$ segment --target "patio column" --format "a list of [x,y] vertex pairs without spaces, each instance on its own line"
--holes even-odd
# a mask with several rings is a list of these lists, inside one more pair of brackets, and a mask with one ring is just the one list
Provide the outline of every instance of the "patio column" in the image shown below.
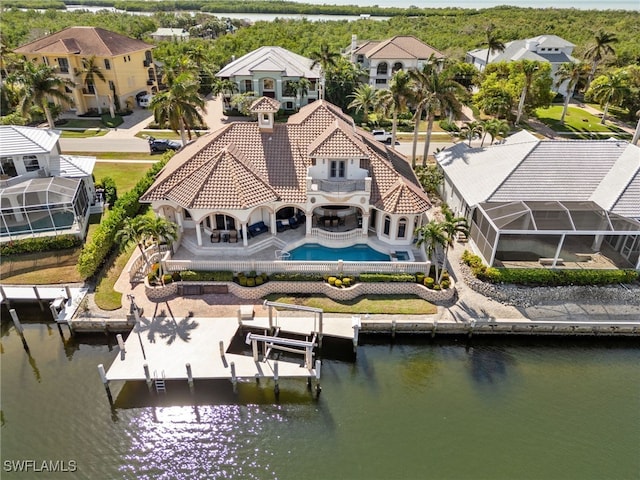
[[270,212],[270,230],[272,235],[276,235],[277,231],[276,220],[276,213],[274,212]]
[[176,217],[177,223],[179,227],[179,231],[182,232],[183,232],[184,228],[183,227],[183,221],[181,212],[176,212]]
[[242,222],[241,227],[242,231],[242,235],[243,245],[244,247],[248,246],[247,223],[246,225],[246,222]]
[[368,229],[369,219],[370,215],[368,213],[364,213],[362,216],[362,235],[365,236],[367,235]]
[[197,244],[198,246],[202,246],[202,240],[201,223],[199,222],[197,223],[196,224],[196,230]]
[[305,228],[305,236],[310,236],[311,234],[312,227],[313,223],[313,211],[311,211],[308,215],[306,211],[305,213],[306,217]]
[[599,251],[601,248],[604,237],[603,235],[596,235],[595,234],[593,243],[591,247],[593,251]]

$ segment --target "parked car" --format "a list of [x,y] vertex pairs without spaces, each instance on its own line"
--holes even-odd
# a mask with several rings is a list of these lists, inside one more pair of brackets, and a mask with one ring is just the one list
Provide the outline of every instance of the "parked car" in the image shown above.
[[384,130],[372,130],[372,134],[376,140],[385,143],[390,144],[392,139],[392,135],[391,133]]
[[138,103],[140,107],[144,108],[148,108],[150,105],[153,95],[149,94],[145,94],[138,99]]
[[156,139],[155,137],[149,136],[148,139],[151,154],[152,153],[156,153],[163,152],[168,150],[172,150],[176,151],[183,147],[182,146],[181,142],[173,140],[167,139]]

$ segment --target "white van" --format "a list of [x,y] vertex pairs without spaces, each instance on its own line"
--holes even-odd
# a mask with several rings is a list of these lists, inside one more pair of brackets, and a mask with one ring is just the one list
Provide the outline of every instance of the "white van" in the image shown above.
[[140,107],[144,108],[148,108],[150,105],[153,95],[149,94],[147,94],[140,97],[138,102]]

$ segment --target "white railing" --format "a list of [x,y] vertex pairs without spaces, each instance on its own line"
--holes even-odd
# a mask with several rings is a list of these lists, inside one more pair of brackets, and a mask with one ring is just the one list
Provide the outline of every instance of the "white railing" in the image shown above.
[[204,260],[166,260],[165,265],[166,271],[171,272],[187,270],[245,272],[252,271],[270,273],[290,272],[309,273],[333,273],[358,274],[364,272],[397,273],[405,273],[428,272],[430,267],[430,262],[381,262],[347,261],[289,261],[221,260],[210,261]]
[[[155,244],[144,249],[144,257],[140,252],[131,264],[128,270],[128,274],[131,282],[136,281],[136,277],[147,267],[146,263],[152,264],[158,262],[161,258],[161,252],[166,252],[170,250],[169,245],[161,245],[159,251]],[[136,251],[139,252],[138,248]]]
[[316,180],[313,184],[317,185],[317,189],[320,191],[340,194],[351,193],[357,191],[365,191],[365,180],[346,180],[342,181],[320,180]]
[[367,237],[367,233],[363,233],[362,228],[359,228],[352,230],[344,232],[339,232],[327,231],[319,228],[313,227],[311,230],[311,236],[316,237],[327,240],[340,241],[358,239],[363,237]]

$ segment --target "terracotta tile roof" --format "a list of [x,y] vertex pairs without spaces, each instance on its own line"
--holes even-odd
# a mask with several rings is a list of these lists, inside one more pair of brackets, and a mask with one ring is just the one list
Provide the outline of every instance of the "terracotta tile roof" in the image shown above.
[[413,36],[395,36],[390,39],[379,42],[368,42],[357,48],[355,54],[362,54],[369,58],[388,59],[428,59],[432,54],[437,58],[444,58],[444,54]]
[[253,102],[249,108],[252,113],[259,113],[263,112],[268,113],[273,112],[273,113],[277,112],[280,108],[281,104],[278,100],[272,98],[266,97],[260,97]]
[[363,131],[354,127],[353,121],[338,108],[321,99],[304,107],[285,124],[275,123],[273,132],[261,132],[255,122],[234,122],[215,132],[207,134],[175,155],[160,173],[152,186],[141,198],[142,202],[170,199],[187,208],[223,209],[228,208],[246,208],[278,199],[283,202],[305,203],[307,198],[306,185],[307,170],[311,163],[310,153],[322,156],[351,156],[362,159],[360,164],[368,168],[372,180],[370,204],[384,206],[386,212],[418,213],[430,208],[428,198],[421,188],[407,161]]
[[102,57],[109,57],[138,51],[151,49],[156,47],[139,40],[130,38],[98,27],[77,26],[66,28],[60,31],[21,46],[15,49],[15,53],[30,54],[65,54],[94,55]]

